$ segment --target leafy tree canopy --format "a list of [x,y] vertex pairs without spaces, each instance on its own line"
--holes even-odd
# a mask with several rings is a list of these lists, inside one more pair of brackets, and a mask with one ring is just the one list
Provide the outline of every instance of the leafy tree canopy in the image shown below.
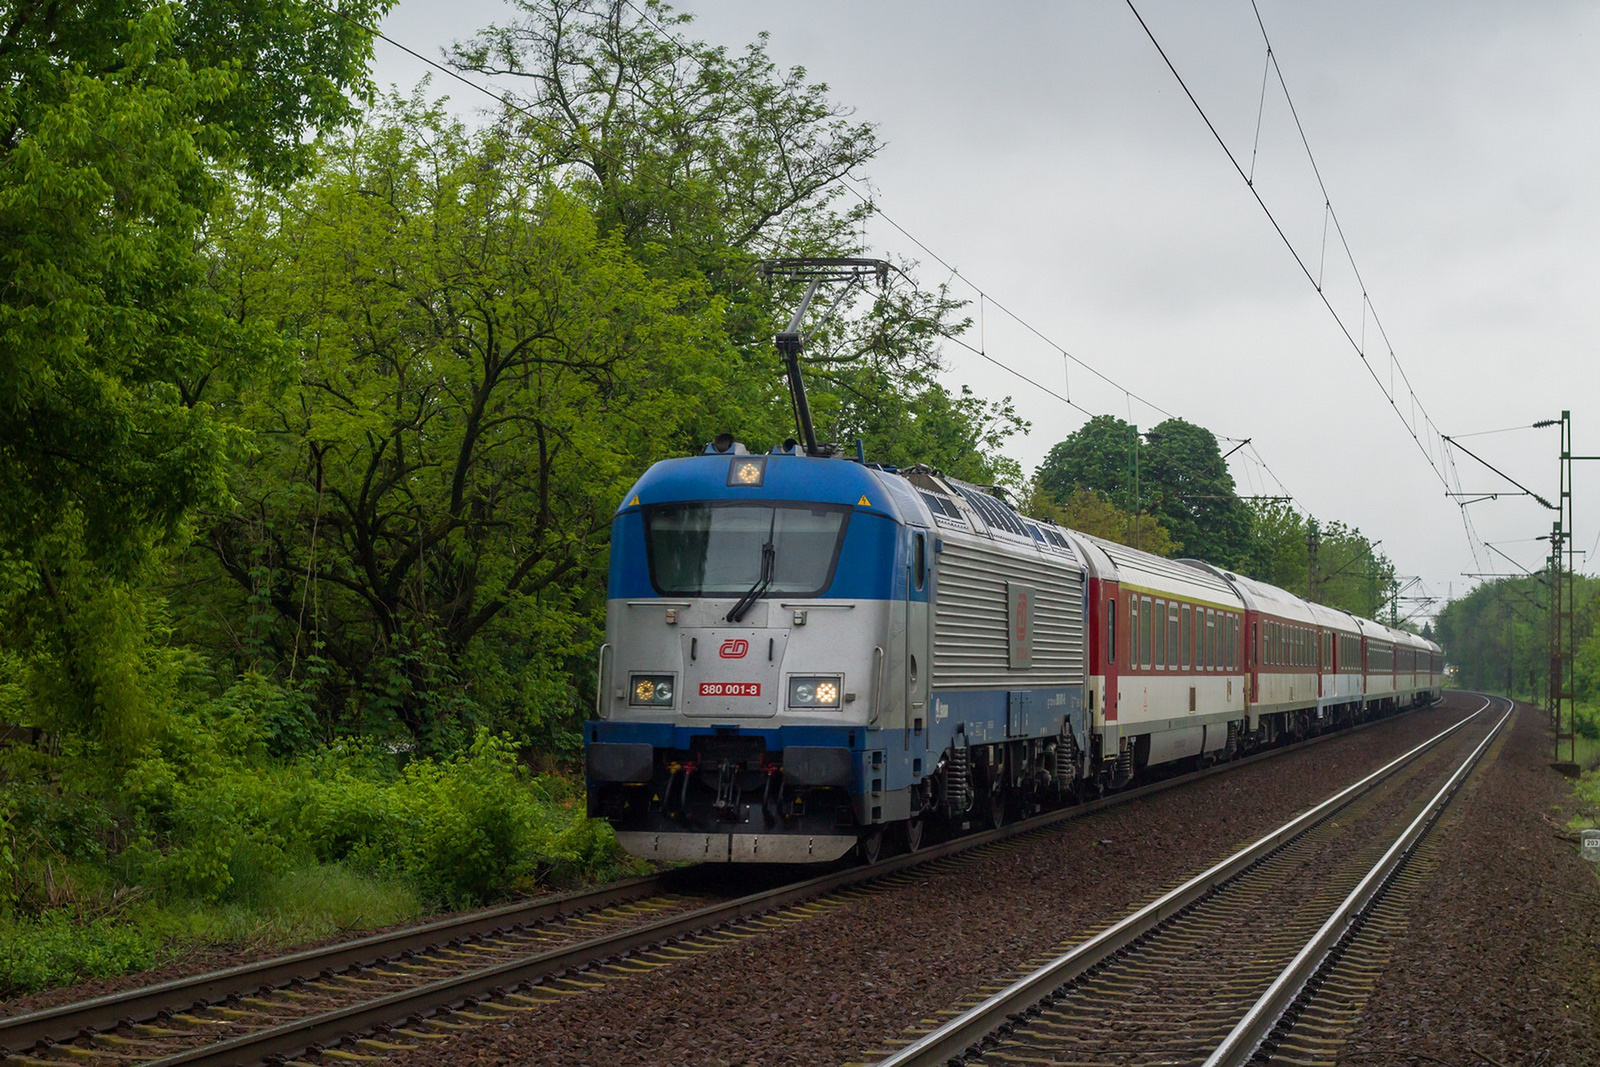
[[1103,494],[1093,489],[1078,488],[1063,502],[1057,503],[1044,492],[1036,479],[1030,486],[1030,491],[1021,509],[1031,516],[1048,519],[1062,526],[1110,541],[1162,556],[1175,556],[1182,548],[1156,517],[1148,513],[1135,515],[1118,507]]
[[[1319,523],[1303,516],[1287,504],[1275,501],[1257,501],[1249,509],[1249,553],[1238,569],[1248,574],[1324,604],[1371,619],[1390,621],[1390,599],[1395,579],[1394,565],[1359,530],[1338,522]],[[1317,548],[1314,563],[1311,546]]]
[[1225,567],[1236,568],[1242,563],[1249,549],[1248,510],[1236,494],[1235,484],[1212,432],[1179,418],[1168,418],[1150,430],[1139,473],[1141,506],[1155,513],[1188,555]]
[[1095,490],[1119,509],[1130,512],[1137,510],[1134,503],[1134,473],[1140,442],[1136,429],[1132,424],[1110,415],[1095,416],[1050,449],[1035,475],[1040,487],[1052,500],[1065,501],[1079,488]]
[[[123,733],[149,711],[150,638],[159,634],[159,612],[144,583],[161,548],[182,542],[195,507],[223,499],[233,436],[209,395],[218,383],[250,374],[278,350],[271,333],[223,313],[206,288],[208,215],[232,173],[280,183],[304,171],[311,158],[308,134],[349,119],[366,84],[367,36],[320,7],[291,0],[76,0],[20,0],[0,15],[0,334],[0,601],[6,642],[25,665],[36,703],[67,721],[96,722],[104,734]],[[357,19],[379,16],[390,0],[361,0],[344,6]]]
[[[35,0],[8,5],[0,52],[0,317],[0,550],[32,559],[66,511],[77,511],[92,556],[127,566],[173,534],[189,507],[220,494],[224,430],[203,399],[207,378],[263,357],[263,339],[216,312],[198,285],[205,272],[200,238],[223,168],[240,168],[274,181],[302,172],[309,160],[306,133],[353,116],[351,95],[365,89],[368,39],[319,6],[285,0],[198,0],[183,5],[134,0]],[[387,8],[389,0],[349,4],[355,17],[373,17]]]
[[[1500,578],[1479,585],[1466,596],[1447,604],[1436,619],[1436,638],[1445,649],[1447,660],[1456,669],[1458,684],[1465,688],[1503,692],[1542,702],[1547,692],[1550,659],[1548,605],[1549,571],[1524,577]],[[1578,574],[1574,580],[1575,681],[1577,702],[1592,707],[1600,701],[1600,579]]]

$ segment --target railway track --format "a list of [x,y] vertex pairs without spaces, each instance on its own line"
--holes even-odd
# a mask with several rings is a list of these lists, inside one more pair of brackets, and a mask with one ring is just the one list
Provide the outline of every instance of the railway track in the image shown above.
[[1330,1064],[1337,1058],[1340,1031],[1359,1015],[1361,994],[1373,984],[1382,936],[1404,920],[1404,898],[1421,884],[1413,863],[1426,836],[1509,717],[1486,698],[1482,709],[1123,919],[1030,968],[1026,974],[910,1034],[907,1044],[876,1059],[877,1067],[928,1067],[935,1064],[1119,1064],[1151,1062],[1231,1067],[1258,1062]]
[[[927,864],[958,863],[1055,824],[1353,732],[1343,730],[921,850],[868,867],[841,870],[707,904],[671,891],[669,875],[633,880],[590,892],[513,905],[0,1021],[0,1064],[35,1067],[70,1062],[234,1065],[261,1062],[293,1062],[295,1057],[323,1053],[325,1061],[407,1050],[452,1037],[455,1029],[503,1019],[506,1012],[532,1009],[555,998],[590,990],[611,976],[659,967],[837,906],[866,882],[890,889],[903,871]],[[1386,718],[1360,725],[1357,731],[1394,720]]]

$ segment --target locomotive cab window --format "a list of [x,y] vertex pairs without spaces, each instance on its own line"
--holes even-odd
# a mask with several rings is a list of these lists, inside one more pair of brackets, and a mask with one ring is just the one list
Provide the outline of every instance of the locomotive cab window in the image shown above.
[[831,584],[852,509],[835,505],[800,503],[694,503],[657,504],[644,510],[648,563],[652,583],[660,595],[740,597],[761,586],[764,593],[805,596],[821,595]]

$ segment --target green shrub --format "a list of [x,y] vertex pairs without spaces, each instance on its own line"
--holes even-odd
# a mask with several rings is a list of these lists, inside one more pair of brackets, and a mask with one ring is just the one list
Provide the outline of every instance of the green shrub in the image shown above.
[[0,925],[0,996],[16,995],[89,977],[107,977],[155,965],[161,953],[161,936],[133,923],[106,918],[86,919],[67,908],[48,911],[37,919],[8,921]]
[[149,966],[161,952],[197,941],[292,942],[406,921],[433,907],[470,907],[550,883],[565,885],[632,872],[608,826],[585,817],[581,782],[528,772],[513,741],[480,730],[468,749],[448,757],[414,757],[373,740],[307,741],[298,698],[260,677],[247,676],[212,699],[159,717],[159,726],[123,759],[97,759],[91,749],[65,747],[62,752],[0,751],[0,989],[18,991]]

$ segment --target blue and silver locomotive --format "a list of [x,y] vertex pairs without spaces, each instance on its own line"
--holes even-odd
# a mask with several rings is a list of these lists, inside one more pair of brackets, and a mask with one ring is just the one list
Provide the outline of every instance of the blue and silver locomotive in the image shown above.
[[600,657],[598,719],[587,726],[590,811],[610,820],[630,853],[661,860],[785,862],[834,860],[857,847],[874,858],[887,828],[915,848],[930,816],[997,824],[1020,796],[1057,795],[1079,778],[1086,745],[1083,716],[1084,565],[1061,530],[1027,520],[985,490],[941,478],[930,470],[895,471],[789,446],[761,456],[724,437],[699,456],[658,462],[639,480],[614,518],[606,642]]
[[853,259],[786,263],[810,287],[787,330],[779,335],[802,440],[756,455],[725,434],[696,456],[658,462],[631,489],[613,521],[606,640],[600,655],[596,719],[586,729],[589,811],[610,821],[627,851],[651,859],[723,862],[817,862],[837,859],[854,849],[875,860],[889,830],[904,847],[918,848],[927,822],[998,825],[1010,809],[1057,800],[1084,778],[1091,756],[1084,718],[1085,564],[1062,531],[1021,517],[990,491],[948,480],[925,468],[898,471],[846,457],[815,439],[800,373],[801,319],[822,283],[886,275],[888,264]]

